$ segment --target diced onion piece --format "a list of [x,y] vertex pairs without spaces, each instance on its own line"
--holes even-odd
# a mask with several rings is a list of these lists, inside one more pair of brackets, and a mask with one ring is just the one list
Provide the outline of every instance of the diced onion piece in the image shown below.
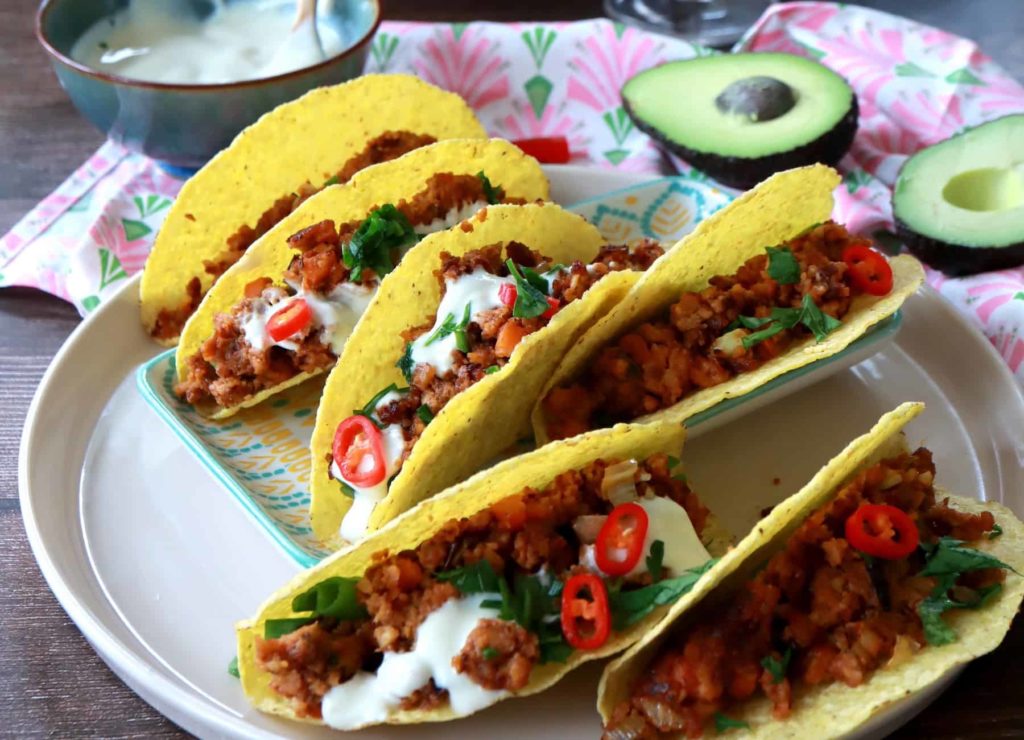
[[602,484],[602,494],[615,506],[637,499],[637,492],[634,480],[638,467],[636,460],[628,460],[611,465],[605,469]]
[[639,704],[651,723],[662,732],[682,731],[685,727],[685,718],[673,709],[665,702],[647,697],[639,699]]
[[902,481],[902,476],[898,472],[891,469],[887,469],[883,480],[880,486],[881,490],[887,490],[899,485]]
[[607,518],[607,515],[583,515],[576,518],[573,524],[574,531],[582,544],[590,545],[595,543],[599,532]]
[[893,668],[904,663],[913,657],[920,648],[919,644],[907,635],[898,635],[894,646],[893,653],[889,660],[886,664],[885,668]]
[[714,341],[711,346],[711,350],[733,358],[740,356],[746,351],[742,344],[742,340],[749,332],[745,329],[741,327],[724,334]]

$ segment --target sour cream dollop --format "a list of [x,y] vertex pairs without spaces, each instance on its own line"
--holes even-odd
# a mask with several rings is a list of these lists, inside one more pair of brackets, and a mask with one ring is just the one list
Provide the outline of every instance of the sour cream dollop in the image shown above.
[[481,603],[488,599],[500,599],[499,594],[475,594],[449,600],[427,617],[418,627],[413,650],[404,653],[386,652],[376,673],[360,672],[349,680],[330,689],[324,697],[321,706],[324,723],[336,729],[349,730],[368,724],[383,722],[402,700],[433,679],[435,686],[447,690],[450,706],[456,715],[466,715],[484,708],[506,696],[509,692],[484,689],[466,675],[456,672],[451,662],[462,650],[470,634],[482,620],[496,617],[496,611],[482,608]]
[[347,46],[346,40],[336,27],[320,16],[317,26],[321,49],[310,48],[310,43],[288,43],[295,7],[291,0],[253,0],[248,2],[212,0],[213,12],[201,20],[182,11],[186,3],[161,0],[130,0],[127,7],[96,22],[74,43],[70,54],[73,59],[95,70],[149,82],[189,84],[220,84],[267,77],[306,67],[342,52]]

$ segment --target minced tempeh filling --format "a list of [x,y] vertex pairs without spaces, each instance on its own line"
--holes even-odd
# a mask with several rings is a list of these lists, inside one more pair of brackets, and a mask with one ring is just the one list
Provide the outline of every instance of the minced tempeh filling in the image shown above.
[[[176,393],[191,404],[213,403],[221,407],[234,406],[262,390],[274,387],[298,374],[327,368],[337,360],[334,353],[322,340],[318,328],[312,325],[302,333],[288,339],[299,347],[293,351],[273,344],[261,350],[254,349],[246,339],[238,320],[267,289],[294,292],[289,288],[271,288],[274,280],[264,277],[250,283],[245,290],[245,299],[228,311],[214,317],[214,333],[188,361],[188,375],[176,388]],[[283,276],[285,280],[295,284],[301,283],[304,292],[328,293],[342,282],[353,282],[370,287],[376,286],[379,281],[372,269],[363,269],[358,281],[352,281],[342,258],[342,246],[349,241],[363,221],[353,221],[336,228],[333,221],[327,220],[304,229],[288,238],[289,245],[298,252]],[[439,173],[430,177],[423,189],[410,199],[401,201],[395,206],[413,226],[429,224],[457,208],[487,200],[482,180],[474,175]],[[391,262],[397,263],[399,256],[396,252]],[[506,204],[520,200],[503,199]]]
[[[204,261],[205,272],[216,279],[237,261],[253,243],[301,205],[307,199],[322,189],[306,181],[294,192],[278,198],[259,218],[254,226],[243,225],[226,240],[226,250],[213,260]],[[393,160],[413,150],[437,142],[433,136],[405,131],[387,131],[368,141],[364,149],[351,157],[334,176],[327,179],[327,184],[342,184],[347,182],[359,171],[372,165]],[[198,277],[191,279],[187,287],[187,298],[181,306],[172,309],[164,308],[159,312],[151,334],[155,339],[171,339],[179,335],[183,326],[199,304],[203,294]]]
[[[434,417],[455,396],[481,380],[490,369],[504,367],[519,341],[548,324],[552,317],[520,318],[512,317],[512,307],[502,306],[474,319],[467,328],[469,352],[453,351],[453,369],[439,375],[432,365],[423,363],[415,366],[407,395],[378,408],[377,414],[382,424],[400,424],[406,439],[404,460],[427,425],[418,410],[425,404]],[[594,284],[610,272],[628,270],[645,271],[665,252],[655,240],[642,240],[630,246],[604,246],[589,265],[576,260],[551,282],[550,297],[558,301],[560,308],[582,296]],[[504,260],[511,258],[517,265],[543,272],[551,267],[550,261],[521,243],[509,242],[502,251],[502,245],[493,245],[455,257],[446,253],[442,254],[442,266],[434,272],[444,294],[447,282],[481,269],[504,278],[510,274]],[[431,317],[426,323],[403,332],[403,338],[410,343],[433,328],[436,317]]]
[[[368,620],[343,622],[324,617],[278,639],[257,639],[256,659],[260,667],[271,674],[271,689],[292,701],[299,717],[321,717],[321,701],[328,690],[363,670],[372,671],[380,664],[382,652],[406,652],[414,646],[417,628],[429,614],[461,593],[453,583],[437,579],[436,575],[485,560],[511,584],[517,574],[536,574],[542,569],[552,577],[564,580],[578,568],[582,543],[573,525],[579,516],[606,515],[614,508],[605,489],[605,470],[616,463],[598,460],[579,470],[562,473],[542,490],[527,488],[470,517],[449,520],[417,548],[396,553],[378,552],[357,586],[358,600],[367,608]],[[487,689],[515,691],[524,687],[539,656],[538,637],[515,622],[496,619],[481,620],[453,662],[457,670]],[[659,453],[638,464],[633,478],[638,496],[665,496],[684,508],[699,536],[709,513],[685,482],[672,478],[668,456]],[[430,683],[402,701],[402,709],[426,709],[446,702],[446,693]],[[625,589],[651,582],[649,573]]]
[[[936,578],[920,575],[926,559],[921,547],[903,559],[867,558],[845,539],[845,521],[864,503],[893,505],[911,516],[918,526],[922,543],[934,543],[946,535],[968,543],[978,541],[996,525],[990,512],[973,515],[948,507],[948,500],[937,503],[933,486],[934,468],[930,451],[923,449],[884,460],[864,471],[840,490],[834,499],[813,513],[791,536],[783,549],[727,603],[717,609],[713,618],[674,635],[660,654],[637,679],[631,697],[617,707],[604,736],[607,740],[626,740],[683,734],[693,739],[701,736],[715,714],[725,714],[745,700],[764,694],[771,702],[776,720],[788,718],[806,688],[838,682],[857,687],[888,662],[910,659],[919,650],[928,648],[916,606],[936,588]],[[1004,570],[991,568],[963,573],[955,588],[981,589],[1004,580]],[[782,675],[772,674],[771,660]]]
[[599,426],[609,426],[672,406],[690,394],[752,370],[784,352],[788,346],[809,336],[811,332],[800,323],[746,349],[734,342],[724,349],[717,342],[739,316],[769,317],[773,308],[800,307],[804,296],[810,296],[823,313],[840,320],[849,311],[851,300],[859,294],[847,279],[847,267],[840,256],[845,246],[856,243],[870,245],[869,241],[850,235],[843,227],[829,221],[784,244],[799,262],[800,278],[796,284],[780,284],[768,275],[768,259],[766,253],[749,259],[734,275],[713,277],[702,292],[686,292],[658,319],[643,323],[601,349],[578,379],[551,390],[542,403],[551,439],[567,438]]

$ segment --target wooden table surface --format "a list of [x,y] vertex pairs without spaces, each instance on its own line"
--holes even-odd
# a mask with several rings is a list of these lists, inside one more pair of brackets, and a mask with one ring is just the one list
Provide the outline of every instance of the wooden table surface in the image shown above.
[[[17,453],[23,421],[32,395],[47,364],[80,319],[72,306],[45,294],[27,289],[0,289],[0,563],[0,608],[3,636],[0,640],[0,736],[178,737],[184,734],[131,692],[103,664],[59,606],[43,580],[26,541],[17,498]],[[5,0],[0,6],[0,234],[51,191],[101,143],[101,136],[78,117],[58,85],[32,35],[35,0]],[[973,663],[942,697],[899,733],[897,737],[968,738],[1023,737],[1024,729],[1024,623],[1020,619],[999,651]],[[1024,0],[862,0],[862,4],[893,10],[977,40],[1019,79],[1024,79]],[[388,16],[393,18],[447,20],[502,20],[582,18],[602,15],[600,0],[489,2],[485,0],[454,0],[429,8],[417,0],[388,0]]]

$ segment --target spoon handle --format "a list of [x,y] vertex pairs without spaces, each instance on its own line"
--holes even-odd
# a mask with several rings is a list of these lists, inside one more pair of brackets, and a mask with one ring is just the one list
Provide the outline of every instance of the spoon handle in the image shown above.
[[293,31],[302,25],[308,19],[316,19],[317,0],[296,0],[296,15],[292,27]]

